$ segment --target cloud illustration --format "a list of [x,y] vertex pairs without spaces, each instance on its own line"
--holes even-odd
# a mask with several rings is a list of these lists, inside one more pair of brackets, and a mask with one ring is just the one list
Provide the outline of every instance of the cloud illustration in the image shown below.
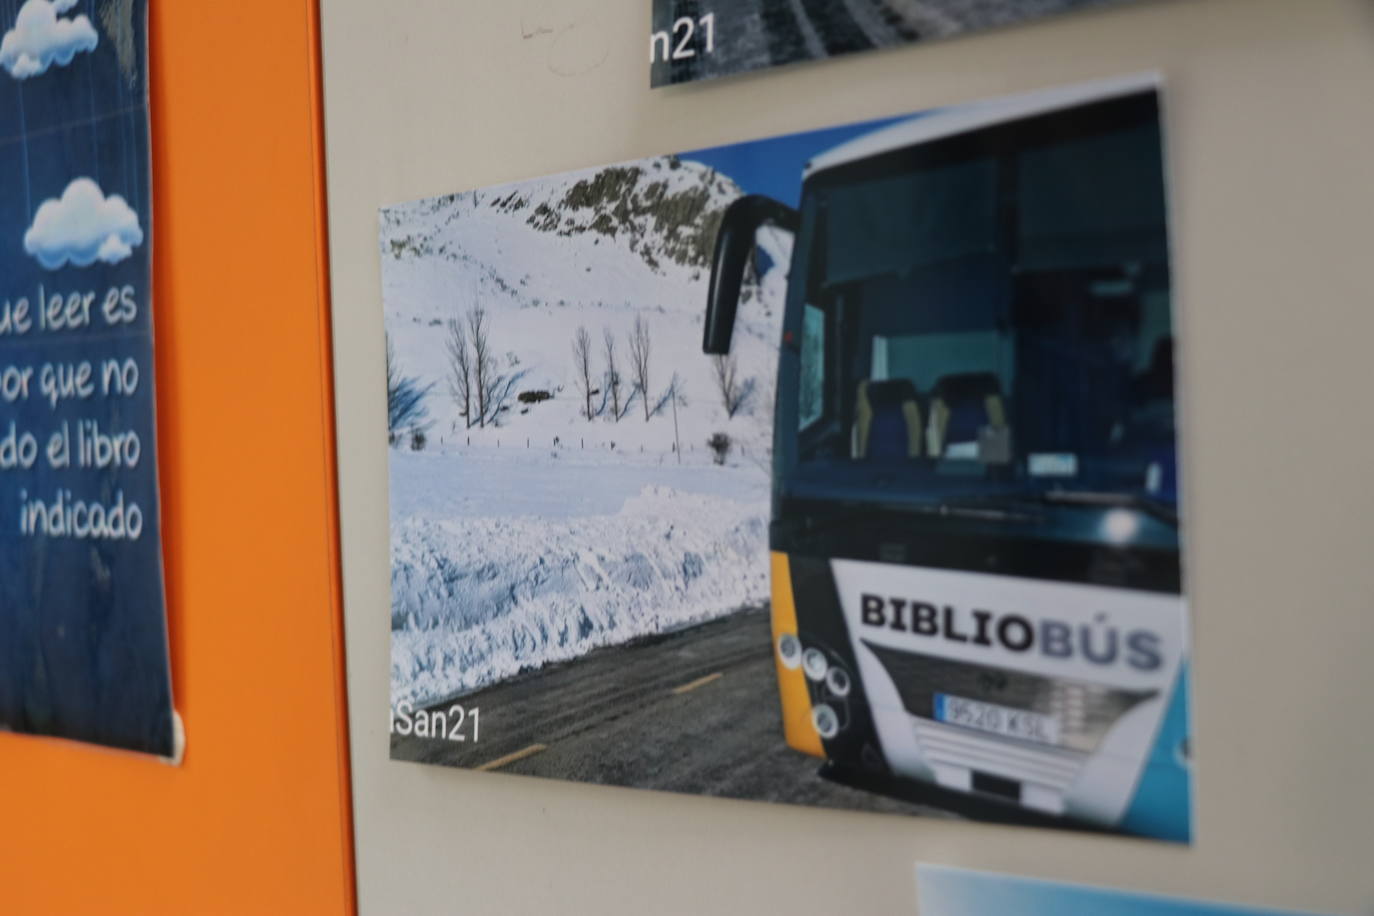
[[60,66],[68,65],[77,53],[92,51],[98,43],[98,35],[89,18],[82,14],[70,19],[59,17],[74,8],[78,0],[27,0],[20,9],[14,26],[0,40],[0,65],[15,78],[21,80],[44,73],[55,63]]
[[98,184],[90,178],[81,177],[71,181],[59,199],[48,199],[42,203],[23,239],[25,251],[35,257],[45,269],[55,270],[69,264],[84,268],[98,261],[111,264],[125,260],[144,239],[137,213],[118,195],[105,196]]

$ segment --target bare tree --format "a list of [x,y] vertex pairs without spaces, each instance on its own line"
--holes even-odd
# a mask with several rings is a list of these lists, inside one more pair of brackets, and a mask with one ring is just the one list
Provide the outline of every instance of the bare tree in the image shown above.
[[604,354],[606,362],[606,384],[610,394],[613,418],[617,423],[623,415],[620,396],[621,380],[616,359],[616,340],[613,331],[609,328],[603,328],[603,334]]
[[649,397],[651,346],[649,327],[646,319],[641,315],[636,317],[633,329],[629,336],[629,346],[633,386],[640,394],[643,403],[646,423],[651,417]]
[[486,420],[494,426],[500,426],[499,417],[500,413],[507,409],[510,398],[514,395],[516,386],[526,374],[525,370],[517,372],[497,374],[493,373],[490,377],[484,397],[487,412]]
[[467,312],[467,331],[472,353],[471,364],[474,388],[477,400],[478,424],[484,427],[489,415],[489,398],[496,384],[494,358],[489,337],[489,328],[486,311],[480,306],[475,306]]
[[670,394],[673,411],[674,433],[674,451],[676,455],[678,464],[682,463],[677,407],[680,405],[687,407],[687,401],[676,372],[674,372],[670,383]]
[[472,361],[464,324],[456,319],[449,319],[447,323],[447,336],[445,344],[449,364],[448,387],[451,395],[460,408],[460,415],[465,419],[465,428],[470,428],[473,424],[473,380]]
[[572,348],[579,386],[583,392],[585,401],[584,415],[589,421],[593,418],[592,403],[592,393],[591,336],[584,326],[579,326],[574,337]]
[[733,354],[712,356],[712,361],[717,388],[728,417],[733,419],[745,400],[745,386],[740,382],[736,358]]

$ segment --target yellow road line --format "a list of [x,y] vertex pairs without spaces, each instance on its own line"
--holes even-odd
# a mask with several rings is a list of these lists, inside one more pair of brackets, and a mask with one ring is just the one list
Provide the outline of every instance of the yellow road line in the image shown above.
[[698,688],[719,679],[723,677],[723,672],[715,672],[672,689],[672,694],[677,695],[685,693]]
[[498,758],[474,768],[478,771],[490,771],[498,769],[507,765],[547,750],[547,746],[543,744],[534,744],[520,750]]

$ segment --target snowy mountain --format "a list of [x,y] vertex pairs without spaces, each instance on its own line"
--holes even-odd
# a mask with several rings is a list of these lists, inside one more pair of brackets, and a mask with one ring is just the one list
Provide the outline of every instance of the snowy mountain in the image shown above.
[[[717,430],[766,450],[771,434],[771,394],[781,316],[782,272],[770,270],[741,311],[735,350],[745,381],[752,379],[756,394],[743,415],[729,421],[719,404],[711,361],[700,350],[710,255],[723,209],[741,193],[731,181],[698,164],[665,157],[403,205],[381,212],[385,320],[404,371],[435,387],[428,402],[434,433],[448,442],[465,425],[447,389],[448,361],[444,347],[445,323],[479,304],[491,315],[492,343],[503,372],[521,373],[520,390],[548,390],[555,397],[537,405],[512,406],[496,431],[473,430],[473,442],[516,441],[526,435],[551,443],[554,434],[667,452],[672,448],[671,416],[658,415],[645,426],[641,404],[615,423],[607,411],[587,422],[571,347],[579,326],[590,332],[600,386],[604,371],[603,336],[607,328],[615,335],[622,377],[628,360],[627,336],[638,314],[649,323],[652,347],[649,395],[652,409],[663,404],[675,372],[679,378],[679,434],[685,446],[699,450],[706,437]],[[763,241],[774,249],[774,264],[785,256],[783,239]]]
[[[595,647],[717,616],[766,597],[766,519],[773,388],[786,277],[774,266],[748,284],[733,343],[742,387],[750,393],[732,418],[726,413],[711,359],[700,352],[709,262],[722,212],[742,192],[728,178],[696,162],[662,157],[398,205],[380,212],[384,315],[397,373],[426,388],[427,428],[422,440],[403,430],[391,452],[393,701],[430,702],[484,686],[502,677]],[[454,392],[449,321],[464,322],[474,306],[485,310],[494,370],[505,380],[509,399],[484,425],[470,425]],[[629,343],[638,317],[647,324],[650,346],[647,399],[634,389]],[[772,265],[787,264],[790,238],[763,232],[758,243]],[[589,334],[592,384],[583,386],[573,343],[581,328]],[[735,442],[725,466],[715,466],[705,440],[722,431]],[[613,339],[620,385],[616,412],[605,352],[606,335]]]

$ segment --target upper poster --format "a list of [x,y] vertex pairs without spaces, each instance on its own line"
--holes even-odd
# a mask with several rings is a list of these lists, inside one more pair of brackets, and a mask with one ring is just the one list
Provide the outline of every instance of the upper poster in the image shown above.
[[0,379],[0,728],[63,737],[167,756],[175,750],[162,573],[156,450],[151,269],[151,208],[145,3],[138,0],[0,0]]
[[652,32],[650,36],[651,86],[658,87],[751,71],[796,62],[827,58],[863,51],[902,46],[966,34],[1072,11],[1118,3],[1126,0],[653,0]]
[[1158,98],[1152,77],[1063,89],[591,169],[388,207],[379,214],[390,436],[392,757],[608,784],[754,799],[1083,828],[1189,840],[1188,615],[1181,582],[1171,281]]

